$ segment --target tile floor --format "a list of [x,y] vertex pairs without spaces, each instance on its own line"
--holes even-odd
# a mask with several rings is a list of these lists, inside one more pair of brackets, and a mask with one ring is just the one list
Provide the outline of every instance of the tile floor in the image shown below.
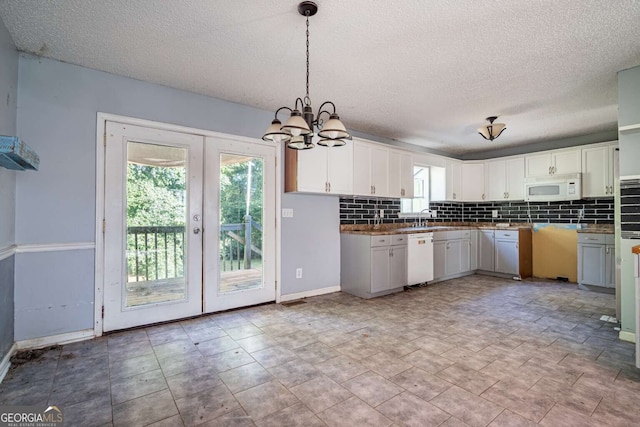
[[64,409],[66,425],[165,426],[197,425],[214,426],[466,426],[627,426],[640,424],[640,370],[634,369],[634,345],[617,340],[613,325],[599,320],[601,315],[615,315],[613,296],[578,290],[575,285],[538,281],[517,282],[482,276],[472,276],[368,301],[340,293],[306,299],[306,303],[287,307],[273,304],[111,335],[93,340],[67,345],[13,370],[0,386],[0,404],[57,404]]

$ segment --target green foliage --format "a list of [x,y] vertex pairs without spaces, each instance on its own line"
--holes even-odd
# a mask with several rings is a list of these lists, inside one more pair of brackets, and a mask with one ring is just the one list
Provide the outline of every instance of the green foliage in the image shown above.
[[186,210],[186,185],[185,168],[159,167],[134,164],[129,163],[128,167],[127,182],[127,226],[161,226],[184,225]]

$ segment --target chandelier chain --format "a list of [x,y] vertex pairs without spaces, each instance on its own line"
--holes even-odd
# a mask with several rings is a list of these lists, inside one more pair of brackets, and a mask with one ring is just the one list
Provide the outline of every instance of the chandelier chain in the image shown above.
[[309,73],[310,63],[309,56],[310,58],[309,47],[309,11],[307,11],[305,15],[306,15],[306,100],[310,105],[309,88]]

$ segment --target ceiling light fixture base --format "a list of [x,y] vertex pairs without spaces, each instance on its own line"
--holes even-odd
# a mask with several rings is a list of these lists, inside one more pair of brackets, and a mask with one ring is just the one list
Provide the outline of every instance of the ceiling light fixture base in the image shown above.
[[313,16],[317,13],[318,9],[318,7],[316,3],[311,1],[302,1],[298,6],[298,12],[303,16]]
[[478,132],[481,136],[487,140],[492,141],[501,135],[502,132],[506,129],[506,125],[502,123],[493,123],[499,117],[495,116],[490,116],[485,119],[490,123],[479,128],[478,127]]

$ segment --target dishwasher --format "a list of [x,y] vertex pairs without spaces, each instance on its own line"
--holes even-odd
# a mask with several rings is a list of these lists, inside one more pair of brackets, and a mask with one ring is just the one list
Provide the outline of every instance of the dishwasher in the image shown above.
[[409,234],[408,240],[407,261],[407,280],[409,285],[421,284],[430,281],[434,280],[434,270],[433,237],[433,233],[417,233],[413,234]]

